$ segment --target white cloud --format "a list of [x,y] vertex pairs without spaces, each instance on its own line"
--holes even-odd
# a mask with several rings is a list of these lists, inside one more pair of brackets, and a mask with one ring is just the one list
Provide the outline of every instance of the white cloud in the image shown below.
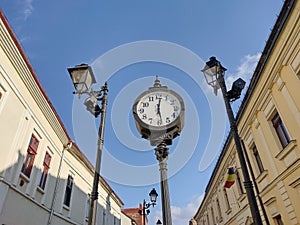
[[[196,196],[185,206],[180,207],[176,206],[171,206],[172,220],[172,224],[175,225],[188,225],[191,218],[194,216],[198,209],[203,199],[204,195],[204,194],[199,195],[201,196]],[[156,215],[152,222],[148,224],[156,224],[157,219],[160,219],[162,222],[162,212],[160,211],[156,211]]]
[[245,55],[241,61],[241,65],[237,67],[237,71],[233,76],[232,74],[228,76],[226,80],[228,90],[229,89],[231,89],[232,84],[236,79],[241,78],[246,81],[246,82],[248,85],[251,78],[256,67],[258,61],[261,55],[261,53],[258,53],[254,55]]
[[32,2],[33,4],[33,0],[25,0],[24,3],[24,11],[25,19],[26,19],[32,14],[34,10],[33,6]]
[[19,0],[18,2],[19,8],[20,6],[20,11],[19,13],[21,14],[22,20],[27,20],[32,14],[34,10],[33,3],[34,0]]

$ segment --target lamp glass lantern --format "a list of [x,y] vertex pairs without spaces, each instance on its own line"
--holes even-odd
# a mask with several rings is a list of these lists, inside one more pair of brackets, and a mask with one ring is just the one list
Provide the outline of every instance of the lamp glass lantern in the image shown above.
[[153,188],[149,194],[150,198],[150,200],[152,203],[156,203],[156,202],[158,195],[155,189]]
[[205,76],[206,81],[209,85],[213,87],[214,91],[214,92],[217,96],[217,91],[220,87],[218,81],[219,75],[224,75],[224,73],[227,69],[222,66],[220,62],[215,58],[217,57],[211,57],[209,61],[207,63],[206,61],[205,67],[201,70]]
[[162,225],[162,223],[159,218],[156,223],[156,225]]
[[68,68],[68,71],[70,75],[74,86],[76,91],[75,93],[80,94],[87,92],[90,88],[93,83],[96,83],[96,80],[92,70],[91,67],[86,64],[80,64],[82,65],[78,65],[72,68]]

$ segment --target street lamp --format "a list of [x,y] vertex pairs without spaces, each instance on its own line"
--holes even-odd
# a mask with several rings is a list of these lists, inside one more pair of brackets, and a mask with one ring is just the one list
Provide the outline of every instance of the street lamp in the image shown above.
[[75,90],[74,94],[80,94],[87,93],[93,83],[96,83],[96,81],[92,70],[91,67],[86,64],[80,64],[82,65],[78,65],[73,68],[68,68],[68,71],[70,75],[74,86],[76,91]]
[[[97,155],[96,159],[96,163],[94,175],[93,186],[92,192],[90,196],[90,204],[88,221],[88,225],[92,225],[96,224],[97,201],[98,197],[98,187],[100,175],[100,169],[102,153],[103,146],[104,140],[104,130],[106,113],[107,97],[108,90],[107,86],[107,82],[101,88],[98,92],[91,89],[92,84],[96,83],[95,77],[93,73],[92,68],[86,64],[82,64],[71,68],[67,68],[70,75],[75,88],[74,94],[78,94],[80,98],[81,94],[87,94],[89,97],[83,102],[87,110],[96,118],[101,114],[100,124],[98,132]],[[98,103],[98,101],[101,101],[101,109]]]
[[156,223],[156,225],[162,225],[162,222],[158,219]]
[[230,103],[230,102],[234,101],[240,97],[241,92],[245,86],[245,82],[240,78],[234,82],[231,90],[227,91],[225,83],[224,76],[226,70],[221,64],[215,57],[211,57],[202,70],[204,74],[208,84],[212,86],[216,95],[219,88],[221,89],[227,112],[230,123],[231,132],[232,132],[236,147],[244,178],[244,185],[246,192],[253,220],[255,225],[262,225],[262,221],[260,216],[258,207],[253,189],[252,181],[251,181],[244,156],[239,135],[238,134],[237,126]]
[[146,225],[146,215],[149,215],[150,211],[149,208],[152,204],[153,208],[155,204],[156,206],[156,202],[158,195],[155,189],[154,187],[149,194],[150,198],[150,202],[146,202],[145,198],[143,201],[143,206],[142,210],[138,210],[139,214],[143,216],[143,225]]

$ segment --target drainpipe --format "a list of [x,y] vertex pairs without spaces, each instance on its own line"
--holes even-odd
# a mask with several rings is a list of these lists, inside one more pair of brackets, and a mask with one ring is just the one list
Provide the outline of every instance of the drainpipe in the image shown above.
[[62,165],[62,164],[64,157],[65,150],[70,150],[70,149],[72,146],[72,142],[70,142],[66,145],[65,145],[62,151],[62,155],[60,161],[57,176],[54,191],[53,197],[50,209],[50,214],[49,216],[47,225],[51,225],[52,220],[54,212],[54,207],[58,190],[60,180],[60,176]]

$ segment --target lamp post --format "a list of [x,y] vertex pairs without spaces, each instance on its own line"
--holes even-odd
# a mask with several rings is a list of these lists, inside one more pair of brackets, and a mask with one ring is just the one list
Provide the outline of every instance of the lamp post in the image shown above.
[[205,76],[207,83],[213,87],[216,95],[219,88],[221,89],[227,112],[230,124],[230,128],[235,142],[236,148],[241,166],[242,171],[244,178],[244,185],[246,192],[254,224],[257,225],[262,225],[262,221],[260,215],[253,188],[252,182],[250,178],[245,159],[243,152],[235,118],[231,107],[230,102],[234,101],[240,97],[241,92],[245,86],[245,82],[240,78],[234,82],[231,90],[227,91],[225,83],[224,76],[226,70],[221,64],[215,57],[211,57],[202,70]]
[[150,212],[149,208],[152,204],[153,208],[155,204],[156,206],[156,202],[158,195],[155,189],[153,188],[149,194],[150,198],[150,202],[146,202],[145,198],[143,201],[143,206],[142,210],[138,210],[139,214],[143,216],[143,225],[146,225],[146,214],[147,216]]
[[[81,94],[87,94],[89,97],[83,102],[87,110],[96,118],[101,113],[100,123],[98,132],[97,153],[92,192],[90,196],[90,204],[88,221],[88,225],[92,225],[96,224],[97,201],[98,197],[98,187],[100,175],[100,169],[102,153],[103,146],[104,140],[104,132],[106,112],[107,98],[108,89],[107,86],[107,82],[101,88],[98,92],[91,89],[91,85],[96,82],[95,77],[91,68],[91,67],[86,64],[82,64],[71,68],[67,68],[70,75],[75,88],[74,94],[78,94],[80,98]],[[98,101],[101,101],[101,109],[98,103]]]

